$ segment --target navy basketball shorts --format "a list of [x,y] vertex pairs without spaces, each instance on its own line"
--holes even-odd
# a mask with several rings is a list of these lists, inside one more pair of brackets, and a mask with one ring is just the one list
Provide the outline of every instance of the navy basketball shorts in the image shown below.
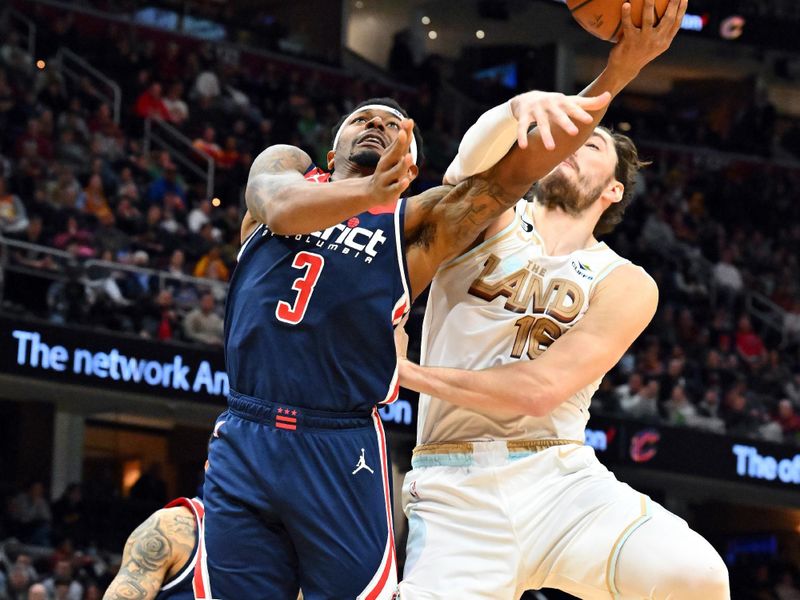
[[396,560],[392,522],[391,485],[388,448],[378,413],[332,413],[267,402],[233,393],[229,397],[228,409],[218,418],[209,451],[209,465],[204,484],[205,524],[204,543],[209,597],[221,600],[295,600],[300,587],[306,600],[389,600],[397,589]]

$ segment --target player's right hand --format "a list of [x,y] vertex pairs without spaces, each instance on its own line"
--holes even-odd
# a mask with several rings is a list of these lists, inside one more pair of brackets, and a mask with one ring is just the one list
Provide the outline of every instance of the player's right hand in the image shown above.
[[375,204],[385,204],[396,201],[408,187],[415,176],[410,169],[414,163],[409,152],[414,124],[413,119],[404,119],[400,124],[400,130],[395,139],[387,148],[381,157],[373,174],[369,179],[369,193],[375,200]]
[[688,0],[670,0],[665,12],[661,19],[656,22],[654,4],[654,0],[644,0],[641,27],[636,27],[633,23],[631,17],[631,2],[625,2],[621,7],[622,19],[622,36],[619,42],[613,47],[609,56],[609,65],[614,64],[617,68],[632,71],[634,76],[649,63],[668,49],[679,30],[688,6]]
[[558,126],[571,136],[577,135],[579,131],[576,123],[591,124],[594,118],[587,111],[601,110],[611,101],[611,95],[607,92],[595,97],[569,96],[559,93],[531,91],[515,96],[510,102],[512,113],[518,122],[518,143],[521,149],[527,148],[529,127],[535,123],[541,135],[542,142],[547,150],[554,150],[555,144],[552,132],[552,126]]

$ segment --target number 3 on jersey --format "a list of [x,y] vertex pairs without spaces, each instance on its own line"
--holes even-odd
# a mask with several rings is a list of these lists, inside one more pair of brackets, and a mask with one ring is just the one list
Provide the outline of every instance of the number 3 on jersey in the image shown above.
[[314,253],[301,251],[293,258],[292,267],[298,269],[307,269],[304,275],[295,280],[291,288],[298,292],[293,305],[285,301],[279,301],[275,312],[277,320],[293,325],[300,323],[304,317],[310,300],[312,296],[318,279],[324,266],[324,257]]

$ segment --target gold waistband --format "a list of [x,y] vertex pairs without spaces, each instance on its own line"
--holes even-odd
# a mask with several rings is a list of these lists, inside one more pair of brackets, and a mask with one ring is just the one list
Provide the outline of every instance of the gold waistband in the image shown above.
[[[482,442],[443,442],[420,445],[414,448],[413,455],[416,456],[442,454],[469,454],[473,453],[475,445]],[[538,439],[531,440],[506,441],[505,445],[508,452],[537,451],[556,446],[574,444],[583,445],[583,442],[577,440],[555,439]]]

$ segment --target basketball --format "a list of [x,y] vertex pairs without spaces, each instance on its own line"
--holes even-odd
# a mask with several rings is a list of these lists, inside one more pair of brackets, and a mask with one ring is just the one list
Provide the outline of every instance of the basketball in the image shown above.
[[[567,5],[572,15],[583,28],[593,35],[603,40],[616,42],[622,29],[621,10],[624,0],[567,0]],[[644,0],[630,0],[632,23],[638,27],[642,25],[642,15]],[[655,0],[655,7],[656,17],[661,18],[665,12],[669,0]]]

